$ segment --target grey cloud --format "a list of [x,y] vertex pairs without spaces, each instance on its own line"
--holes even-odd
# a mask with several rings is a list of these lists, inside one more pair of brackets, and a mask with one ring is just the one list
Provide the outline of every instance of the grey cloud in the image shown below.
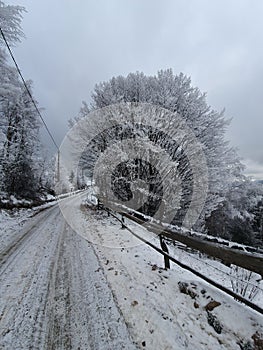
[[60,143],[67,129],[67,120],[78,112],[82,100],[89,101],[91,91],[96,83],[120,74],[126,75],[131,71],[139,70],[149,74],[155,74],[157,70],[172,67],[175,73],[183,72],[192,77],[193,83],[208,94],[208,102],[216,109],[220,110],[226,107],[226,116],[234,118],[227,134],[233,146],[239,147],[241,156],[263,165],[263,139],[261,134],[263,129],[262,106],[263,52],[263,24],[262,20],[263,2],[246,0],[191,0],[187,1],[171,0],[139,0],[83,1],[64,0],[63,4],[49,0],[43,2],[31,0],[6,0],[6,3],[20,4],[26,7],[28,12],[25,16],[23,26],[27,38],[14,51],[26,78],[33,78],[36,98],[46,109],[44,114],[56,137]]

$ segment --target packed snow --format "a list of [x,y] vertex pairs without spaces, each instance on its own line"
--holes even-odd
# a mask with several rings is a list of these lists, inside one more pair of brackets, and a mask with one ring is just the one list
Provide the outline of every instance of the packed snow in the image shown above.
[[[0,306],[1,324],[1,338],[0,347],[7,349],[136,349],[212,349],[220,349],[239,350],[260,341],[263,331],[263,319],[262,315],[238,302],[200,279],[172,263],[170,270],[165,270],[162,256],[141,242],[126,230],[121,228],[120,223],[106,213],[83,205],[84,194],[80,194],[61,200],[59,204],[46,209],[31,217],[28,211],[12,217],[2,211],[1,220],[6,232],[1,239],[2,259],[0,273],[0,288],[2,299]],[[214,278],[230,288],[229,276],[219,271],[228,272],[226,267],[218,262],[193,254],[178,247],[169,246],[170,253],[190,265],[195,266],[198,270]],[[146,239],[157,245],[159,241],[154,235],[138,225],[125,219],[127,225]],[[262,306],[262,294],[258,293],[255,302]]]

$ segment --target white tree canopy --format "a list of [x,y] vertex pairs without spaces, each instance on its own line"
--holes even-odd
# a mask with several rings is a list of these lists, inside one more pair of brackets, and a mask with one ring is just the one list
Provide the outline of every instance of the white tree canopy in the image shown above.
[[[20,42],[22,37],[24,37],[24,34],[21,27],[21,23],[23,16],[23,12],[25,12],[25,8],[20,6],[7,5],[2,1],[0,1],[0,27],[4,33],[5,36],[7,40],[10,45],[14,45],[15,43]],[[3,42],[3,39],[1,35],[0,36],[0,44],[4,43]]]
[[[219,113],[211,108],[206,101],[206,94],[200,92],[198,88],[192,86],[190,78],[181,73],[178,75],[174,75],[171,69],[159,71],[156,76],[146,76],[142,73],[132,73],[125,77],[121,76],[113,77],[110,81],[101,83],[96,85],[92,97],[91,109],[96,109],[105,107],[120,102],[133,102],[150,103],[176,113],[184,120],[201,144],[205,155],[208,169],[209,189],[206,204],[202,215],[203,219],[211,213],[221,202],[225,200],[225,196],[234,181],[242,177],[243,166],[235,149],[233,149],[225,139],[225,132],[230,121],[224,117],[224,111]],[[170,121],[170,128],[177,128],[176,122]]]

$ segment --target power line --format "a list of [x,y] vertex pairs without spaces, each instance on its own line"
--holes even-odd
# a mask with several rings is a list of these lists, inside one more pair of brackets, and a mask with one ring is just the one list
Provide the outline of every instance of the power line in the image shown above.
[[0,31],[7,48],[12,59],[19,74],[21,78],[25,88],[36,110],[47,132],[58,151],[59,151],[59,148],[54,138],[45,121],[42,116],[40,111],[36,104],[23,76],[19,67],[15,59],[10,47],[2,30],[0,26]]

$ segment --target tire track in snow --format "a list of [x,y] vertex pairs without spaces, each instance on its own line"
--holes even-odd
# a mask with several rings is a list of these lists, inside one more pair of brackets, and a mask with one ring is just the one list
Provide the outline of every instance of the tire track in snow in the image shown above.
[[[6,255],[5,261],[0,269],[0,292],[3,297],[0,306],[0,329],[1,335],[0,348],[9,349],[86,349],[135,349],[124,321],[114,301],[113,296],[91,245],[73,231],[65,222],[57,206],[36,216],[37,220],[27,226],[23,231],[21,239],[16,240]],[[68,202],[69,207],[73,202],[70,198]]]
[[38,217],[32,224],[23,229],[19,233],[11,243],[6,247],[2,247],[2,248],[0,252],[0,275],[4,273],[8,266],[12,261],[20,252],[23,248],[25,242],[35,233],[34,228],[35,230],[39,226],[40,220],[45,220],[49,217],[51,209],[47,209],[44,213],[41,213],[41,218]]
[[[37,228],[33,227],[23,244],[19,244],[18,249],[9,258],[8,264],[4,266],[5,273],[1,275],[0,282],[4,303],[4,309],[0,306],[2,319],[1,326],[4,335],[14,332],[19,342],[18,348],[24,348],[23,340],[21,343],[20,333],[26,332],[26,338],[29,339],[31,334],[35,334],[35,339],[38,339],[36,327],[41,328],[41,323],[38,323],[38,318],[42,311],[45,294],[48,284],[48,273],[52,265],[52,257],[55,255],[57,234],[54,231],[55,224],[46,227],[47,216],[42,217],[41,217]],[[49,213],[51,222],[56,223],[60,215],[58,208]],[[32,342],[28,342],[28,349],[32,348]],[[60,223],[56,228],[62,228]]]

